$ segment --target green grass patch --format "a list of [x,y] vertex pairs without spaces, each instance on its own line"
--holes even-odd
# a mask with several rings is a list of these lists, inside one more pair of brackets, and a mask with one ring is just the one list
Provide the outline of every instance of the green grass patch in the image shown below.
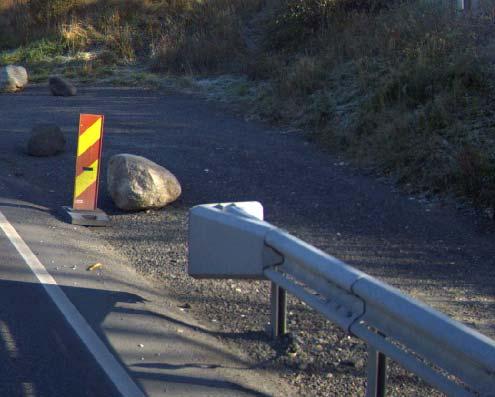
[[25,46],[22,46],[14,50],[8,50],[0,53],[0,64],[22,64],[31,65],[45,62],[50,62],[54,61],[54,58],[65,53],[66,51],[65,47],[58,41],[44,38],[33,42]]
[[345,153],[358,164],[375,167],[418,190],[458,194],[481,206],[495,207],[495,122],[493,54],[492,38],[495,32],[492,14],[495,0],[484,0],[478,13],[463,15],[456,10],[451,1],[361,0],[279,0],[275,1],[215,0],[136,0],[103,2],[88,0],[27,0],[11,2],[0,10],[0,63],[27,64],[35,80],[41,81],[54,71],[89,82],[98,80],[118,84],[152,87],[172,86],[200,90],[209,98],[228,102],[239,101],[244,109],[277,123],[291,124],[304,129],[324,146]]

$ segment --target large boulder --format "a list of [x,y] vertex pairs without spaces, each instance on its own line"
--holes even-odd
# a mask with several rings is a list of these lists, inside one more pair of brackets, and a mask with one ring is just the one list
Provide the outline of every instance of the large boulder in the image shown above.
[[30,139],[28,140],[27,151],[29,155],[41,157],[52,156],[64,150],[66,142],[65,138],[60,128],[56,124],[40,123],[33,126]]
[[26,86],[28,82],[28,76],[27,72],[25,68],[21,66],[9,65],[0,68],[0,92],[15,92],[23,90]]
[[55,76],[49,77],[49,86],[51,93],[55,96],[75,96],[77,93],[77,88],[71,83],[67,80],[61,77]]
[[125,210],[140,210],[152,208],[160,208],[177,199],[181,193],[181,185],[175,176],[169,171],[163,167],[143,157],[129,154],[119,154],[110,157],[107,173],[107,186],[109,194],[118,208]]

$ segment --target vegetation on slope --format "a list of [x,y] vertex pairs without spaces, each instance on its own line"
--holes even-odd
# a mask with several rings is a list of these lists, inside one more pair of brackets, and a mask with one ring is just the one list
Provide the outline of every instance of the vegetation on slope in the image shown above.
[[492,1],[487,1],[478,15],[459,14],[452,2],[395,0],[126,0],[4,0],[0,9],[0,63],[25,63],[40,81],[58,68],[68,75],[95,78],[110,76],[118,65],[140,65],[153,72],[183,75],[210,75],[233,74],[248,76],[234,90],[239,98],[250,105],[252,111],[277,122],[289,122],[311,132],[313,137],[331,148],[343,151],[360,164],[374,166],[421,191],[449,193],[464,197],[483,207],[495,208],[495,109],[493,103],[493,37]]

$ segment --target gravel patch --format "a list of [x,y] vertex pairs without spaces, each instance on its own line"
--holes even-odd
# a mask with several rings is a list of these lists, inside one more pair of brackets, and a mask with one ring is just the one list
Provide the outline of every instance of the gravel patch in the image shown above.
[[[365,346],[336,327],[295,299],[289,298],[289,336],[277,342],[271,341],[266,332],[269,315],[269,283],[260,281],[216,280],[195,280],[186,275],[187,211],[191,206],[203,203],[254,200],[262,202],[267,220],[325,251],[417,297],[487,335],[495,337],[495,222],[449,200],[417,196],[398,191],[390,181],[355,169],[343,160],[321,150],[301,135],[254,122],[229,114],[222,108],[194,97],[132,88],[82,88],[78,96],[63,100],[49,95],[45,88],[31,87],[21,95],[0,97],[0,106],[31,110],[21,118],[14,112],[5,112],[0,132],[10,139],[0,142],[1,160],[11,181],[28,187],[34,197],[25,199],[58,211],[61,205],[69,205],[72,194],[76,115],[81,112],[105,114],[106,131],[103,164],[114,154],[125,152],[144,156],[172,171],[183,185],[182,198],[162,210],[137,213],[122,213],[117,211],[106,194],[105,171],[102,180],[100,206],[110,214],[113,226],[93,231],[125,255],[138,271],[175,295],[184,310],[192,313],[208,332],[246,351],[255,366],[277,373],[287,379],[302,396],[363,395],[366,358]],[[33,122],[57,122],[64,131],[69,131],[67,152],[49,159],[35,159],[21,154]],[[390,395],[438,395],[414,377],[392,364],[390,372]]]
[[[269,300],[269,283],[261,281],[219,280],[195,280],[185,273],[187,238],[187,212],[179,206],[174,205],[164,210],[112,216],[112,233],[106,233],[111,229],[96,229],[112,244],[120,247],[121,252],[129,258],[139,272],[159,282],[182,303],[180,308],[191,313],[203,323],[206,332],[214,333],[225,343],[240,347],[249,354],[253,366],[276,372],[291,383],[300,395],[328,396],[361,395],[365,392],[366,347],[360,340],[350,336],[294,297],[289,297],[288,308],[288,334],[275,342],[268,336],[270,311]],[[442,395],[392,363],[389,375],[391,395]]]

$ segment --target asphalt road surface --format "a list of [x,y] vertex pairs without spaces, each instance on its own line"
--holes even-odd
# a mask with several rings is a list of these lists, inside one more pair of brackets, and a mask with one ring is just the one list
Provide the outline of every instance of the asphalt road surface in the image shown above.
[[[252,371],[241,353],[221,346],[217,340],[195,331],[193,318],[186,319],[173,300],[176,296],[194,303],[197,315],[205,314],[220,321],[219,327],[242,342],[243,331],[262,324],[265,318],[252,312],[248,320],[237,315],[246,305],[256,308],[257,291],[242,285],[243,295],[229,295],[227,284],[191,284],[184,272],[186,214],[189,206],[209,202],[259,200],[264,205],[268,220],[336,256],[414,295],[488,335],[495,336],[495,252],[493,220],[456,208],[450,201],[426,199],[401,193],[386,180],[364,175],[299,136],[258,123],[248,122],[200,99],[171,93],[128,88],[81,87],[79,95],[71,98],[51,97],[45,87],[31,87],[20,95],[0,95],[0,208],[63,287],[67,295],[141,387],[158,395],[165,389],[185,396],[193,390],[199,395],[248,394],[288,395],[290,391],[278,378]],[[114,227],[95,232],[69,226],[61,222],[59,208],[71,201],[78,113],[105,113],[106,122],[103,163],[113,154],[126,152],[145,156],[170,169],[183,184],[183,196],[170,209],[154,214],[123,214],[115,210],[106,193],[104,177],[102,183],[101,207],[112,215]],[[62,128],[68,139],[68,150],[61,155],[49,158],[32,158],[24,153],[31,126],[37,122],[54,122]],[[168,289],[176,295],[169,297],[163,287],[152,293],[149,283],[131,272],[131,268],[169,281]],[[315,390],[340,390],[339,376],[317,378],[312,375],[303,382],[315,382]],[[85,265],[99,260],[103,254],[108,264],[100,274],[86,273]],[[316,322],[308,316],[310,324],[299,318],[290,329],[303,331]],[[121,304],[128,307],[134,315],[122,320]],[[135,314],[147,313],[146,326],[141,326]],[[332,361],[326,350],[318,355],[326,362]],[[120,301],[116,291],[126,291],[126,295]],[[233,304],[226,309],[221,303],[227,299]],[[139,344],[151,349],[142,355]],[[170,337],[174,343],[162,345]],[[321,344],[327,343],[323,334]]]
[[[277,378],[252,369],[241,352],[222,346],[217,339],[195,329],[196,322],[178,309],[175,301],[134,272],[120,255],[94,237],[88,229],[65,224],[51,214],[47,208],[23,201],[1,198],[0,203],[0,298],[0,395],[44,397],[69,396],[127,396],[131,397],[168,395],[175,396],[246,396],[291,395],[290,389]],[[93,263],[103,263],[104,267],[96,271],[86,270]]]
[[[31,158],[23,152],[31,124],[40,121],[56,121],[67,131],[72,131],[77,125],[79,111],[97,112],[99,105],[55,110],[48,105],[54,98],[41,94],[42,90],[34,88],[20,95],[0,96],[0,133],[3,138],[0,147],[0,225],[5,228],[0,234],[0,396],[31,396],[41,397],[74,396],[192,396],[246,396],[291,395],[291,389],[276,376],[259,372],[248,363],[243,352],[221,344],[217,338],[201,331],[195,320],[179,309],[175,298],[135,272],[126,258],[87,228],[69,225],[64,221],[59,207],[70,204],[73,183],[74,159],[72,149],[60,156],[42,159]],[[94,271],[87,270],[93,263],[103,263],[102,267]],[[18,100],[27,100],[19,114]],[[74,147],[76,140],[69,135],[69,147]]]
[[99,368],[96,362],[82,345],[57,308],[49,299],[45,291],[7,238],[2,236],[0,240],[1,263],[0,286],[0,337],[0,396],[94,396],[99,395],[114,396],[120,395]]

